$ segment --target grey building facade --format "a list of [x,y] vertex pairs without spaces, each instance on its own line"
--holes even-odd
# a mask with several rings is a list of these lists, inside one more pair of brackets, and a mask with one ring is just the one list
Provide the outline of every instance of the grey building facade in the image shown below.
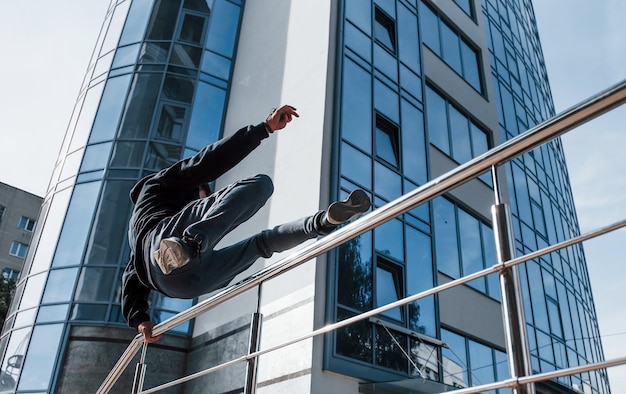
[[[262,121],[271,107],[290,102],[298,108],[302,117],[270,140],[216,184],[217,189],[239,178],[262,172],[273,177],[277,190],[268,205],[224,242],[316,210],[358,186],[369,193],[376,209],[555,114],[530,0],[331,0],[326,1],[154,0],[111,1],[35,229],[32,245],[0,343],[5,392],[70,392],[79,386],[94,391],[135,334],[121,319],[119,307],[120,277],[129,252],[125,231],[131,209],[128,192],[137,179],[193,153],[242,126]],[[250,315],[258,307],[265,317],[261,346],[271,345],[493,265],[496,256],[489,209],[494,200],[490,173],[387,223],[306,264],[177,328],[149,349],[146,388],[236,357],[246,353]],[[279,393],[366,392],[426,392],[483,384],[508,377],[498,281],[495,275],[385,313],[380,316],[259,358],[259,392]],[[522,265],[520,271],[533,371],[543,372],[604,359],[582,247],[577,246]],[[510,163],[505,167],[506,199],[512,209],[517,250],[521,255],[579,234],[562,145],[558,139]],[[238,364],[166,392],[241,393],[245,370]],[[610,393],[606,372],[598,371],[562,378],[537,387],[540,393]],[[152,318],[159,322],[192,305],[193,300],[178,300],[152,294]],[[114,387],[121,392],[130,391],[131,370]],[[285,255],[256,263],[242,278]]]
[[0,271],[4,280],[12,279],[17,282],[25,260],[27,256],[36,221],[43,199],[33,194],[6,184],[0,182]]

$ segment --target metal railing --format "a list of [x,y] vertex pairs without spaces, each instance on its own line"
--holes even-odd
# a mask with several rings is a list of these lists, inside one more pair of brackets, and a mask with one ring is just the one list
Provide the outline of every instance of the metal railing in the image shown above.
[[[500,382],[471,387],[455,391],[460,394],[475,393],[496,388],[511,387],[516,394],[534,393],[533,383],[558,377],[618,365],[626,364],[626,358],[618,359],[545,373],[531,375],[525,338],[523,310],[519,305],[519,290],[514,269],[518,264],[626,226],[625,220],[523,256],[514,259],[510,242],[509,221],[505,210],[501,207],[497,173],[499,166],[623,104],[626,100],[626,84],[625,80],[490,150],[484,154],[446,173],[305,247],[289,256],[263,269],[244,280],[225,289],[154,327],[154,336],[159,335],[206,312],[211,309],[356,237],[491,170],[494,176],[495,202],[493,211],[498,261],[494,266],[336,323],[327,325],[310,333],[263,350],[251,346],[247,355],[145,391],[142,390],[145,352],[145,346],[136,372],[133,392],[153,393],[239,363],[255,361],[259,356],[315,336],[327,333],[409,303],[496,272],[500,273],[504,317],[506,331],[505,335],[511,378]],[[108,393],[143,344],[143,337],[137,334],[99,388],[98,393]],[[249,371],[246,387],[247,392],[253,392],[255,387],[253,366]]]

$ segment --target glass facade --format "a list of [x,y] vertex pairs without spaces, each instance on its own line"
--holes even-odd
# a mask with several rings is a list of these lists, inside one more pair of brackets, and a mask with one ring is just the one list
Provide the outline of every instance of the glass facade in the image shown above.
[[[129,255],[126,231],[131,209],[129,190],[138,179],[198,150],[219,138],[243,6],[239,0],[113,0],[105,17],[102,29],[70,122],[39,218],[24,271],[1,338],[3,376],[0,391],[41,393],[53,391],[71,325],[125,325],[119,307],[120,279]],[[158,323],[191,306],[192,300],[178,300],[152,294],[152,319]],[[190,334],[191,327],[188,323],[176,327],[173,332],[183,335]]]
[[[370,192],[376,208],[432,179],[433,149],[459,165],[487,151],[497,141],[507,140],[555,114],[530,0],[454,1],[463,14],[435,2],[400,0],[374,1],[343,0],[339,14],[338,89],[340,93],[336,111],[336,157],[338,198],[357,186]],[[493,230],[489,221],[472,209],[471,203],[443,195],[339,247],[331,261],[329,292],[329,320],[338,321],[432,287],[441,277],[458,278],[493,265],[496,261]],[[420,376],[455,387],[466,387],[508,378],[508,368],[503,348],[479,339],[457,327],[442,324],[439,297],[432,296],[378,316],[382,324],[371,320],[353,324],[327,337],[327,368],[376,383]],[[523,265],[520,270],[533,370],[543,372],[604,360],[582,246],[575,246]],[[505,167],[518,252],[524,254],[579,234],[561,141],[556,140],[513,161]],[[497,108],[499,128],[484,126],[456,95],[460,92],[434,85],[424,66],[424,51],[429,51],[460,78],[452,85],[463,91],[466,84]],[[555,384],[566,392],[609,393],[605,370],[560,378]],[[485,297],[486,302],[500,302],[499,280],[495,274],[467,285]],[[462,26],[485,27],[486,45],[475,44]],[[484,186],[493,188],[489,173],[479,177]],[[438,347],[429,337],[444,341],[450,348]],[[488,91],[486,78],[492,78],[495,93]]]

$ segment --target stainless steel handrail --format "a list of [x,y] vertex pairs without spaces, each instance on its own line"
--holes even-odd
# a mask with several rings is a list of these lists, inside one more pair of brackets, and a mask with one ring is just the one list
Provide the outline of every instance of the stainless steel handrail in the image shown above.
[[[501,263],[497,263],[492,266],[476,272],[426,290],[340,321],[336,322],[268,348],[247,354],[221,364],[146,390],[141,393],[147,394],[159,391],[209,374],[225,368],[275,351],[313,337],[331,332],[358,322],[381,314],[385,312],[402,306],[408,303],[416,301],[470,282],[483,277],[537,258],[562,249],[597,237],[622,228],[626,227],[626,219],[614,223],[584,234],[541,249],[517,258]],[[524,378],[520,377],[520,381]]]
[[[544,122],[490,150],[484,154],[442,175],[351,223],[327,236],[305,247],[291,255],[265,268],[243,281],[231,286],[154,327],[154,335],[159,335],[253,288],[262,283],[304,263],[361,234],[400,215],[477,177],[491,168],[500,165],[534,149],[551,140],[623,104],[626,100],[626,80],[625,80],[597,94]],[[136,353],[139,347],[133,344],[138,341],[143,342],[139,334],[133,341],[122,357],[111,371],[97,393],[107,393],[129,363],[132,356],[128,357],[127,353]]]

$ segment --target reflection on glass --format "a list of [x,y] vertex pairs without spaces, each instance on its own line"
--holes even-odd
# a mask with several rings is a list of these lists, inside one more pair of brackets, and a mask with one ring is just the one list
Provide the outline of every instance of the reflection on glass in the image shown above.
[[187,103],[191,103],[194,92],[195,82],[194,80],[187,78],[168,74],[165,79],[165,83],[162,94],[167,99]]
[[201,44],[204,30],[205,18],[202,16],[189,14],[185,14],[183,18],[183,23],[179,35],[179,40],[184,41]]
[[23,372],[18,386],[18,390],[47,390],[50,384],[51,374],[56,361],[58,349],[63,329],[63,324],[57,324],[53,325],[40,325],[35,327],[24,363]]
[[[404,353],[408,353],[406,336],[384,328],[380,326],[375,326],[376,336],[376,347],[375,351],[376,357],[376,364],[388,368],[406,373],[408,373],[408,361],[404,354]],[[402,346],[402,350],[397,347]]]
[[230,60],[224,57],[209,51],[205,51],[202,59],[202,63],[201,70],[213,76],[224,80],[228,80],[230,76],[230,70],[231,64]]
[[448,128],[446,108],[446,102],[442,97],[430,88],[426,87],[426,109],[428,132],[430,138],[430,142],[446,154],[450,155],[450,146],[448,132]]
[[[353,324],[338,329],[336,333],[336,350],[338,354],[359,360],[371,363],[373,361],[372,328],[372,324],[362,320]],[[353,316],[354,314],[340,308],[337,310],[337,322]]]
[[375,249],[382,254],[393,257],[398,261],[404,261],[404,247],[403,226],[401,221],[395,219],[387,222],[379,226],[374,229],[375,239]]
[[[419,376],[430,380],[439,381],[438,362],[437,358],[438,354],[436,347],[428,345],[423,342],[410,338],[410,354],[413,361],[410,365],[410,374],[415,377]],[[419,370],[414,369],[416,365]]]
[[402,195],[402,180],[401,176],[381,163],[375,162],[374,166],[375,168],[375,175],[374,173],[375,181],[375,193],[379,195],[383,198],[388,201],[394,200]]
[[[491,348],[468,339],[469,349],[469,356],[471,371],[472,386],[481,385],[494,382],[495,380],[495,375],[492,352]],[[495,391],[491,391],[490,393],[495,393]]]
[[44,284],[47,276],[45,272],[40,274],[29,277],[26,283],[25,289],[20,303],[20,309],[22,310],[34,307],[38,305],[43,289]]
[[182,148],[177,145],[170,145],[152,142],[146,159],[145,166],[146,168],[157,169],[161,169],[170,166],[180,159]]
[[54,267],[73,265],[77,265],[81,263],[85,246],[89,235],[90,226],[100,189],[101,182],[91,182],[93,183],[80,184],[75,187],[71,202],[66,214],[64,225],[59,240],[54,257],[52,265]]
[[74,300],[82,302],[89,301],[101,301],[105,302],[110,299],[113,287],[117,282],[113,283],[116,279],[116,268],[88,267],[84,267],[81,272],[78,283]]
[[[386,305],[396,301],[402,297],[401,282],[402,278],[399,269],[393,269],[390,263],[382,265],[379,260],[376,272],[376,306],[378,307]],[[400,321],[404,320],[403,319],[401,307],[399,307],[383,312],[384,316]]]
[[170,64],[179,65],[185,67],[194,69],[198,69],[200,61],[202,54],[202,48],[186,45],[174,44]]
[[87,172],[99,169],[102,169],[106,167],[111,149],[112,143],[104,143],[102,144],[91,145],[87,147],[85,155],[84,155],[80,170],[82,172]]
[[2,370],[4,373],[0,382],[0,389],[8,391],[13,391],[21,373],[29,337],[31,332],[31,327],[13,331],[9,342],[5,352],[5,357],[2,363]]
[[73,306],[71,315],[70,319],[76,321],[102,321],[106,320],[106,314],[108,305],[96,304],[86,304],[80,303]]
[[232,57],[239,21],[241,11],[240,7],[230,2],[220,1],[214,5],[206,46],[207,49],[212,50],[227,57]]
[[131,202],[128,197],[130,189],[134,185],[134,181],[121,181],[107,180],[104,185],[102,195],[94,223],[91,237],[88,247],[84,264],[93,265],[97,264],[116,265],[121,262],[118,260],[127,258],[128,254],[121,250],[129,248],[125,232],[119,230],[126,228],[130,214]]
[[155,0],[141,0],[139,1],[133,1],[129,10],[119,44],[121,46],[141,41],[150,15],[150,10]]
[[457,236],[457,226],[454,205],[442,197],[439,197],[433,200],[435,240],[436,256],[438,270],[454,278],[460,277],[460,271]]
[[51,264],[52,258],[59,235],[65,216],[66,209],[71,195],[71,189],[66,189],[55,194],[42,231],[34,258],[33,263],[31,267],[30,274],[36,273],[48,268]]
[[90,144],[97,142],[110,140],[114,138],[116,133],[123,107],[124,107],[126,94],[131,77],[131,74],[114,78],[110,78],[107,82],[93,127],[89,139]]
[[175,141],[180,141],[185,119],[186,108],[172,105],[163,105],[156,132],[157,137],[164,139]]
[[166,63],[169,51],[170,43],[168,42],[147,42],[142,45],[139,55],[138,64],[162,63]]
[[145,146],[145,141],[131,141],[117,140],[115,144],[111,159],[110,167],[126,168],[141,167]]
[[155,7],[152,11],[151,19],[150,19],[145,36],[147,40],[163,40],[165,41],[172,40],[175,26],[178,18],[181,0],[169,0],[167,1],[157,1]]
[[338,251],[339,257],[337,273],[338,277],[338,303],[361,311],[372,310],[372,279],[371,232],[369,232],[353,239],[340,245]]
[[[205,83],[199,82],[190,118],[186,144],[187,146],[198,150],[207,145],[216,141],[221,137],[221,127],[226,94],[224,90]],[[208,112],[206,108],[212,108]]]
[[78,273],[78,268],[69,268],[71,269],[52,270],[50,271],[46,285],[42,301],[42,304],[62,302],[67,302],[71,300],[71,298],[77,273]]
[[459,388],[467,387],[469,385],[468,374],[468,367],[465,342],[465,339],[461,336],[442,329],[441,332],[441,340],[449,346],[448,348],[442,348],[443,374],[443,382],[451,386]]
[[343,142],[341,152],[341,174],[346,177],[350,178],[352,182],[356,183],[367,189],[371,189],[371,158],[363,154],[347,144]]
[[371,75],[357,64],[346,58],[344,65],[344,70],[342,92],[342,99],[343,103],[341,124],[342,132],[342,137],[368,153],[372,153],[372,94]]
[[149,130],[146,126],[151,123],[156,100],[161,84],[162,75],[158,74],[135,74],[135,78],[131,85],[131,90],[129,98],[125,108],[119,133],[119,137],[124,138],[146,138]]
[[41,306],[37,315],[37,323],[41,323],[59,321],[65,321],[66,317],[69,306],[69,304],[60,304],[58,305],[53,305]]

